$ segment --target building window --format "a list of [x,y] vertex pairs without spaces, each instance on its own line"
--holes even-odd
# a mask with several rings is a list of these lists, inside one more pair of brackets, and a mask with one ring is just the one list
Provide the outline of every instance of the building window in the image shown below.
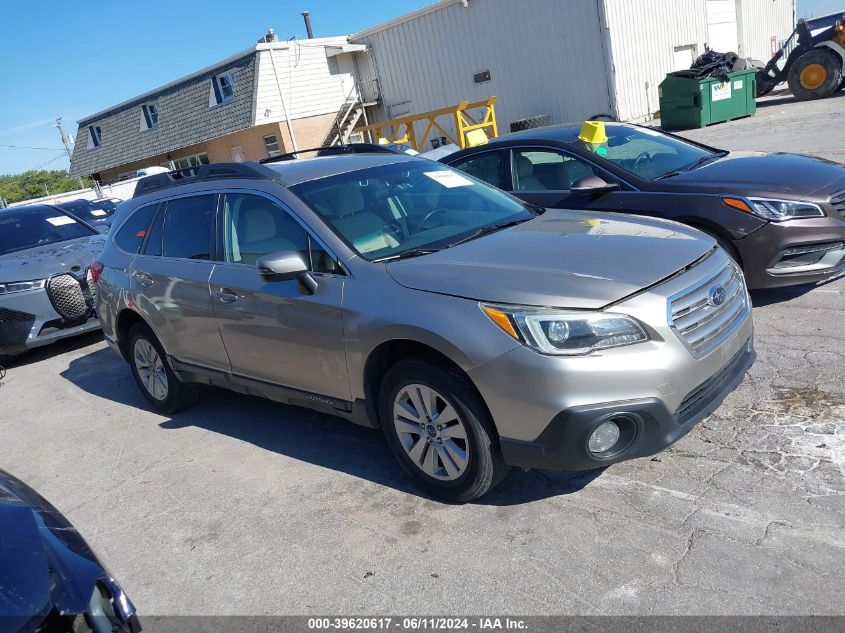
[[233,99],[234,77],[232,72],[212,77],[211,82],[211,88],[209,98],[209,106],[221,105],[229,102]]
[[156,103],[149,103],[141,106],[140,125],[140,130],[141,132],[156,128],[158,124],[159,112],[158,107]]
[[88,138],[87,149],[94,149],[99,147],[101,143],[101,130],[100,126],[88,126]]
[[268,157],[273,157],[278,156],[282,153],[280,149],[279,143],[276,135],[269,135],[264,137],[264,141]]

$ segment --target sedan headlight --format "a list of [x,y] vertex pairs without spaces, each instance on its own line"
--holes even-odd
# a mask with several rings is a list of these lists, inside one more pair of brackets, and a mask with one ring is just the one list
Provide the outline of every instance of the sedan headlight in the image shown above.
[[30,290],[41,289],[45,287],[46,279],[42,279],[38,280],[0,283],[0,294],[7,294],[26,291]]
[[745,212],[750,213],[771,221],[781,221],[793,219],[821,217],[825,215],[821,207],[815,203],[763,198],[723,198],[723,202],[727,205]]
[[601,312],[573,312],[533,308],[519,308],[482,304],[482,309],[489,318],[507,334],[538,352],[553,355],[585,355],[597,350],[629,345],[650,340],[641,325],[634,319],[625,315]]

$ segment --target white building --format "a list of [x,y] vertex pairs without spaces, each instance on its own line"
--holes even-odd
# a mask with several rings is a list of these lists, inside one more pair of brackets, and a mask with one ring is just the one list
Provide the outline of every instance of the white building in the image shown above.
[[667,72],[686,68],[709,47],[767,61],[777,47],[793,30],[796,0],[442,0],[430,6],[350,36],[351,43],[367,45],[369,52],[356,53],[358,69],[376,76],[383,103],[367,111],[371,119],[386,120],[466,101],[479,101],[495,94],[499,130],[505,133],[513,120],[549,114],[553,123],[576,121],[598,114],[609,114],[621,120],[645,120],[658,110],[658,86]]

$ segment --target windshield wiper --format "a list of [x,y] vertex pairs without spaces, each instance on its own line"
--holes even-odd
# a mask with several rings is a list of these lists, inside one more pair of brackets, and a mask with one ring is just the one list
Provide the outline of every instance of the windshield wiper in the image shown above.
[[525,202],[524,206],[537,215],[541,215],[547,211],[547,208],[537,205]]
[[374,263],[380,263],[408,258],[416,257],[433,253],[435,253],[443,249],[435,248],[418,248],[416,249],[412,249],[396,254],[382,257],[371,260]]
[[714,155],[706,156],[702,157],[693,163],[681,169],[671,171],[654,179],[659,180],[668,178],[687,172],[691,171],[704,164],[713,160],[726,156],[730,152],[723,151]]
[[520,224],[529,220],[531,218],[522,218],[520,219],[512,220],[505,222],[490,225],[483,227],[459,240],[449,244],[449,247],[459,245],[497,231]]

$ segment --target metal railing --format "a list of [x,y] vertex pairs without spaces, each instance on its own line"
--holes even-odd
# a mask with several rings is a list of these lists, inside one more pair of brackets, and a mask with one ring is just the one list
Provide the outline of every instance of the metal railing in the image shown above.
[[[495,114],[495,104],[497,97],[493,96],[484,101],[471,102],[465,101],[455,105],[434,110],[375,123],[356,128],[355,132],[368,133],[377,142],[384,142],[406,143],[418,151],[423,151],[425,143],[432,131],[436,129],[441,135],[462,148],[467,146],[467,135],[475,130],[482,130],[488,138],[498,137],[498,131]],[[449,132],[437,121],[438,117],[452,117],[456,135]],[[422,135],[417,135],[414,124],[425,121],[429,122]],[[480,108],[485,109],[479,117],[473,117],[467,110]]]

